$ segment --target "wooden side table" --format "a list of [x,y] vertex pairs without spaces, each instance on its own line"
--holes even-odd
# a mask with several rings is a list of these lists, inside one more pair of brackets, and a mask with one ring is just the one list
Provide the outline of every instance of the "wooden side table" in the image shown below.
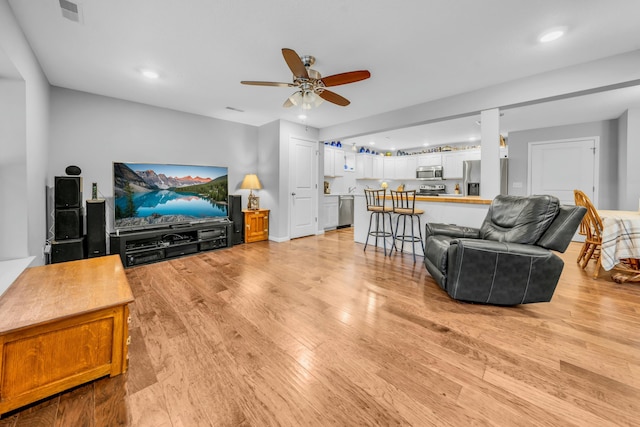
[[245,243],[268,240],[269,232],[269,209],[259,209],[257,210],[243,210],[244,215],[245,237]]
[[0,411],[0,415],[57,393],[106,375],[115,376],[125,372],[127,368],[127,356],[129,311],[128,304],[134,301],[119,255],[107,256],[29,268],[24,271],[0,298]]

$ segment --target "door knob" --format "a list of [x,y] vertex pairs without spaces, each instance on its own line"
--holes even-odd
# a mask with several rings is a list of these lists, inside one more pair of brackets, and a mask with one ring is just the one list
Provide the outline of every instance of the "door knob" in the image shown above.
[[294,196],[297,194],[294,192],[292,192],[291,195]]

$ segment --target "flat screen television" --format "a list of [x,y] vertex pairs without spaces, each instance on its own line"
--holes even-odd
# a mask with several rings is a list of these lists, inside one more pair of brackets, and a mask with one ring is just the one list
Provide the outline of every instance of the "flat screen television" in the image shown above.
[[113,162],[114,190],[114,225],[116,229],[139,228],[147,228],[207,221],[228,216],[227,196],[228,192],[228,167],[164,164],[131,163]]

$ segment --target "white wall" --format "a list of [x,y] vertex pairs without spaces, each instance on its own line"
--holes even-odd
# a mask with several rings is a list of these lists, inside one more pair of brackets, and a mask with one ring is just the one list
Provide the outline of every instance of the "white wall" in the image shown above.
[[[45,188],[47,171],[49,122],[49,84],[36,59],[6,0],[0,0],[0,48],[21,76],[25,84],[24,105],[24,122],[25,136],[23,145],[25,153],[24,163],[14,165],[14,171],[24,170],[25,178],[24,199],[12,200],[16,203],[14,207],[26,220],[26,241],[28,254],[24,254],[21,245],[7,239],[0,239],[3,255],[15,258],[23,257],[27,255],[36,256],[34,264],[44,264],[44,259],[42,251],[46,236],[46,193]],[[14,225],[24,230],[25,223]],[[9,199],[1,198],[3,204]],[[20,235],[25,235],[24,231],[19,231]]]
[[239,188],[245,173],[255,173],[258,168],[258,128],[251,126],[136,103],[62,88],[53,87],[51,91],[51,140],[48,182],[52,187],[54,176],[64,175],[65,168],[69,165],[78,165],[82,170],[84,200],[91,197],[92,182],[97,182],[99,197],[107,199],[107,230],[113,230],[113,172],[112,165],[113,161],[187,164],[225,166],[229,168],[229,194],[243,194],[243,205],[246,205],[248,192]]
[[263,188],[256,193],[260,198],[260,206],[261,208],[270,210],[270,216],[269,229],[270,239],[278,240],[276,236],[280,236],[280,231],[276,219],[281,216],[278,207],[280,192],[279,182],[280,168],[280,144],[279,140],[280,126],[279,121],[275,121],[259,127],[258,150],[258,166],[257,173]]
[[[517,195],[526,195],[528,180],[528,143],[533,142],[561,140],[575,138],[598,136],[600,140],[599,198],[597,206],[602,209],[618,209],[617,187],[618,149],[617,120],[603,121],[536,129],[514,132],[510,132],[508,136],[509,156],[509,183],[508,194]],[[513,188],[513,182],[523,183],[520,188]]]
[[640,209],[640,169],[638,166],[638,159],[640,159],[640,109],[629,109],[620,117],[618,129],[619,137],[619,148],[618,161],[619,163],[618,176],[619,183],[618,188],[619,209],[636,211]]
[[26,257],[28,253],[27,190],[26,161],[26,110],[25,85],[24,81],[4,79],[0,78],[0,180],[1,184],[0,189],[0,235],[0,260]]

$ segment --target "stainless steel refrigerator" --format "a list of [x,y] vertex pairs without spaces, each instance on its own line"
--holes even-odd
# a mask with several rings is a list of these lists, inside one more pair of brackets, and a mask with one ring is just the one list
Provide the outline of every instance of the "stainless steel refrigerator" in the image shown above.
[[[463,162],[463,193],[465,196],[470,195],[479,195],[481,180],[481,160],[469,160]],[[508,194],[508,158],[500,158],[500,194],[504,195]]]

